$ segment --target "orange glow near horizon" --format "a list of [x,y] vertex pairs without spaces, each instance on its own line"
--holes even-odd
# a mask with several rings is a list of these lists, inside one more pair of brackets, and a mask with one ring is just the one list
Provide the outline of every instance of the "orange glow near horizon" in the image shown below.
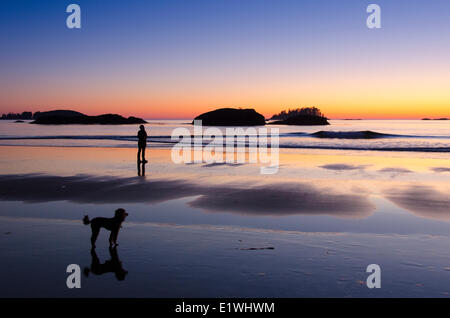
[[182,100],[163,100],[159,101],[133,100],[123,101],[119,99],[102,102],[101,100],[84,103],[54,102],[48,103],[53,106],[44,107],[38,106],[27,107],[17,106],[10,109],[4,108],[1,112],[45,111],[59,109],[69,109],[79,111],[91,115],[97,115],[107,113],[116,113],[125,116],[134,116],[149,119],[191,119],[202,113],[223,107],[244,108],[253,108],[267,118],[280,111],[300,107],[317,106],[329,119],[411,119],[434,118],[450,118],[450,102],[434,102],[432,106],[429,101],[419,99],[409,102],[402,102],[394,99],[383,101],[377,100],[367,104],[357,99],[340,102],[335,102],[326,100],[322,103],[309,101],[303,103],[288,99],[278,102],[269,100],[253,101],[249,99],[244,102],[239,103],[233,99],[219,103],[212,101],[193,98]]
[[397,119],[450,118],[450,25],[448,1],[437,1],[431,6],[425,1],[407,7],[400,1],[386,1],[386,14],[382,18],[386,26],[375,30],[366,28],[366,7],[358,3],[329,1],[230,1],[131,1],[125,8],[120,0],[103,7],[102,1],[83,1],[85,9],[95,16],[80,30],[68,30],[61,19],[60,7],[55,1],[37,5],[38,9],[24,10],[23,5],[11,0],[0,12],[10,36],[4,37],[0,62],[0,113],[70,109],[93,115],[113,113],[150,119],[190,119],[202,113],[223,107],[253,108],[267,118],[285,109],[316,106],[330,119]]
[[185,77],[149,79],[135,75],[130,81],[123,81],[119,79],[99,77],[92,80],[96,84],[88,83],[82,78],[74,78],[62,84],[54,81],[36,83],[26,90],[16,82],[7,83],[1,90],[0,101],[1,113],[29,111],[42,111],[58,109],[72,109],[91,115],[107,113],[116,113],[126,116],[136,116],[149,119],[191,119],[202,113],[222,107],[253,108],[267,118],[285,109],[291,108],[315,106],[321,109],[326,116],[332,119],[413,119],[450,117],[450,92],[448,88],[450,77],[444,70],[430,74],[423,70],[418,70],[413,74],[398,71],[384,72],[349,72],[336,70],[327,74],[310,72],[305,74],[274,74],[270,72],[261,78],[254,74],[249,75],[245,78],[213,77],[208,81],[204,78],[193,77],[192,81],[186,81]]
[[329,119],[397,119],[450,118],[449,106],[444,105],[426,110],[421,107],[411,107],[411,104],[405,105],[401,105],[393,103],[378,108],[363,110],[369,106],[364,107],[354,104],[348,104],[345,106],[320,106],[320,104],[314,103],[303,104],[297,103],[283,103],[284,106],[277,107],[264,104],[245,104],[223,103],[214,105],[213,103],[200,104],[196,103],[184,103],[179,106],[174,106],[170,103],[161,103],[160,106],[147,106],[151,103],[134,104],[124,107],[120,104],[116,105],[112,104],[108,104],[108,106],[87,105],[83,106],[65,106],[65,104],[52,103],[53,107],[26,107],[7,110],[2,110],[2,113],[29,111],[33,112],[60,109],[66,109],[75,110],[90,115],[98,115],[108,113],[116,113],[126,117],[133,116],[148,119],[191,119],[202,113],[224,107],[241,108],[253,108],[267,118],[283,110],[291,109],[302,107],[317,106]]

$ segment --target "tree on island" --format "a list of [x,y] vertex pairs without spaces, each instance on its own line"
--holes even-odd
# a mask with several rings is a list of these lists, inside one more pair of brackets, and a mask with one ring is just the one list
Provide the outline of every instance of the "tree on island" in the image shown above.
[[289,109],[288,111],[284,110],[277,114],[275,114],[269,119],[272,120],[286,120],[286,119],[298,116],[317,117],[326,118],[324,114],[316,107],[302,107],[304,108]]
[[329,125],[328,121],[324,114],[316,107],[303,107],[305,108],[289,109],[288,111],[284,110],[278,114],[273,115],[269,124],[276,125],[299,125],[304,126],[325,125]]

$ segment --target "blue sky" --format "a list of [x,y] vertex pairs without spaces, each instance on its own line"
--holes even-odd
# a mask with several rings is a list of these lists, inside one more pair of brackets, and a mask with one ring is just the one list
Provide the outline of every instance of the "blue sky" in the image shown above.
[[[24,107],[39,108],[74,105],[84,109],[104,109],[114,104],[113,99],[123,102],[127,96],[134,96],[133,104],[139,112],[173,108],[173,112],[190,107],[197,102],[201,109],[223,104],[259,105],[264,109],[280,107],[284,104],[315,104],[315,99],[304,92],[319,89],[308,85],[307,80],[326,86],[330,85],[330,78],[339,83],[353,79],[381,81],[392,78],[391,70],[411,76],[410,70],[417,67],[418,76],[432,76],[436,72],[449,69],[447,58],[450,52],[450,2],[441,0],[338,1],[330,0],[227,0],[103,1],[97,0],[61,1],[1,0],[0,15],[2,45],[0,64],[1,73],[0,80],[0,107],[6,111],[20,110]],[[70,30],[65,25],[66,16],[65,7],[71,3],[80,4],[82,11],[82,30]],[[378,3],[382,9],[382,30],[369,30],[366,26],[366,6],[371,3]],[[337,113],[348,98],[331,91],[328,99],[317,99],[319,104]],[[274,95],[267,96],[267,89],[274,81],[279,87]],[[446,76],[440,75],[429,79],[441,83]],[[350,90],[359,88],[353,83],[342,88]],[[329,106],[332,97],[338,101]],[[246,87],[247,95],[238,87]],[[430,81],[420,87],[432,86]],[[433,95],[444,93],[429,91]],[[293,92],[299,86],[299,93]],[[388,105],[392,106],[392,97]]]

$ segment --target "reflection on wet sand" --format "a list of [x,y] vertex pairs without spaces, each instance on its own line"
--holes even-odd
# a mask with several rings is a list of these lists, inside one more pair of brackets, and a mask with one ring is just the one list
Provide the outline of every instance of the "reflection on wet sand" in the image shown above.
[[305,183],[272,183],[274,184],[244,188],[224,188],[212,189],[205,194],[195,199],[188,205],[210,211],[222,211],[250,215],[268,215],[272,216],[300,214],[309,215],[329,215],[348,218],[363,218],[368,216],[375,210],[375,206],[369,202],[368,197],[363,195],[338,193],[336,189],[328,188],[318,188],[312,185]]
[[[8,151],[0,152],[0,161],[8,163],[0,173],[0,200],[10,201],[41,202],[70,201],[76,203],[114,204],[119,203],[160,203],[187,197],[188,206],[208,212],[224,212],[252,216],[321,215],[349,218],[365,218],[373,214],[377,195],[386,198],[402,208],[422,216],[446,218],[443,212],[448,204],[445,194],[448,188],[448,159],[430,153],[426,158],[412,158],[401,153],[387,157],[378,153],[362,154],[335,152],[288,152],[279,154],[283,167],[276,176],[267,177],[255,173],[257,167],[219,164],[180,166],[173,164],[170,159],[170,150],[154,149],[148,165],[137,165],[128,159],[135,156],[134,149],[58,148],[8,147]],[[426,195],[426,197],[408,195],[408,186],[419,182],[439,190],[440,196]],[[434,209],[426,206],[439,206],[439,197],[444,197],[444,207]],[[419,204],[410,201],[420,199],[433,201]],[[152,174],[151,180],[143,177]],[[10,158],[24,158],[18,161]],[[427,209],[435,214],[427,213]]]
[[101,263],[96,253],[95,248],[91,249],[91,258],[92,258],[90,267],[84,267],[84,274],[87,278],[90,273],[97,275],[102,275],[106,273],[114,273],[117,280],[122,281],[125,279],[128,272],[127,270],[123,269],[122,264],[118,256],[117,247],[109,247],[109,251],[111,259]]
[[379,172],[386,173],[399,174],[408,173],[412,173],[414,172],[410,170],[405,168],[397,167],[385,167],[387,168],[380,169]]
[[438,173],[449,172],[450,172],[450,168],[446,167],[435,167],[431,168],[431,170]]
[[323,165],[319,167],[329,170],[341,171],[350,170],[363,170],[368,166],[366,165],[359,165],[341,164],[326,164],[328,165]]
[[315,215],[326,215],[349,218],[363,218],[368,216],[374,211],[375,207],[369,200],[367,194],[342,193],[331,187],[320,187],[304,182],[275,182],[263,185],[239,184],[218,185],[212,184],[201,184],[179,179],[171,180],[156,179],[148,181],[134,177],[127,178],[115,177],[103,177],[84,175],[66,177],[43,175],[0,175],[0,199],[10,201],[37,202],[62,201],[69,201],[77,203],[157,203],[187,197],[197,197],[187,204],[207,211],[230,212],[249,215],[277,216],[298,214]]
[[137,161],[137,172],[138,176],[145,177],[145,168],[146,162],[143,162]]
[[449,192],[443,192],[436,189],[435,187],[426,185],[412,185],[410,186],[402,187],[399,189],[392,189],[386,193],[386,198],[402,208],[403,208],[423,217],[437,219],[450,220],[450,197]]

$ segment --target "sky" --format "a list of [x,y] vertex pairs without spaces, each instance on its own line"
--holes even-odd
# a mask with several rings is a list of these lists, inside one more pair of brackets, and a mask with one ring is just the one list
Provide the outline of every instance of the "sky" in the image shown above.
[[[1,0],[0,5],[0,113],[60,109],[73,109],[92,115],[111,113],[148,118],[192,118],[203,112],[222,107],[254,108],[267,117],[286,108],[317,106],[328,118],[409,119],[428,117],[450,117],[450,0],[309,0],[129,0],[125,1],[111,0]],[[81,29],[69,29],[66,25],[66,6],[76,2],[81,8]],[[381,29],[368,29],[366,7],[374,2],[381,7]]]

